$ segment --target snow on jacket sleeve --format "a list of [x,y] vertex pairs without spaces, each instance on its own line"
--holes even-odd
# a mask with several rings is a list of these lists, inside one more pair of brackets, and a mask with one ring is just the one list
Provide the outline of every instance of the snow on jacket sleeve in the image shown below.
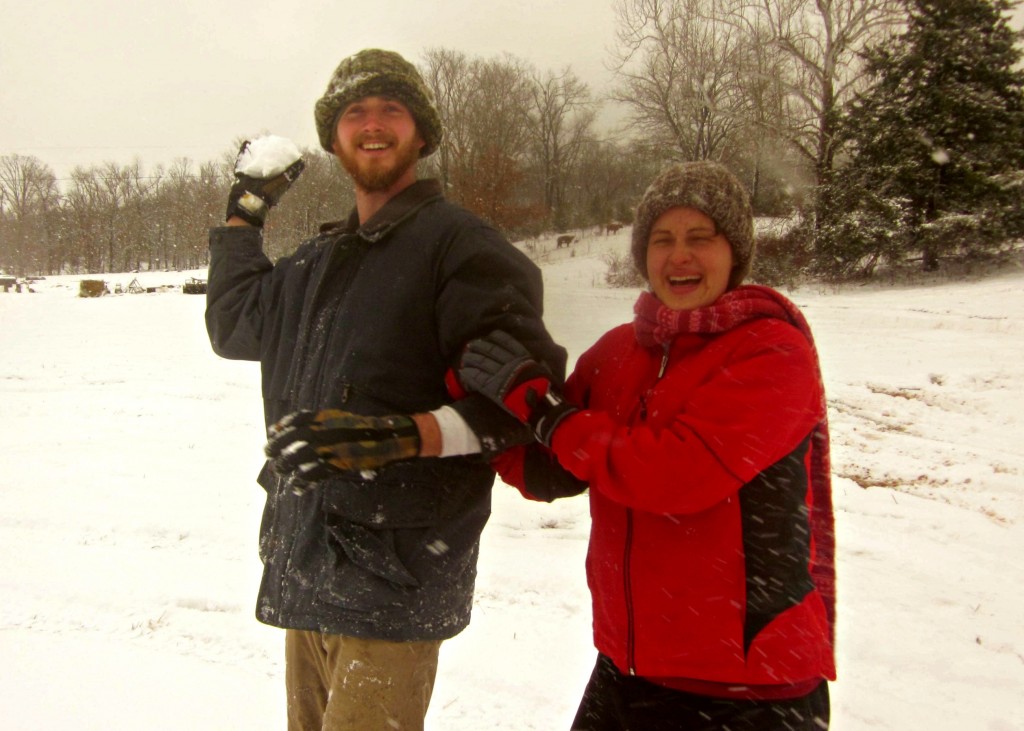
[[[463,226],[441,253],[439,287],[436,304],[439,342],[452,366],[456,365],[465,344],[496,329],[504,330],[514,336],[548,367],[559,384],[564,380],[566,351],[554,342],[543,323],[543,284],[539,269],[524,255],[509,243],[494,229],[480,222]],[[480,395],[474,394],[451,405],[480,439],[484,455],[489,457],[511,446],[532,441],[532,434],[515,419]]]
[[440,342],[454,365],[464,346],[471,339],[485,335],[497,328],[508,332],[548,366],[560,385],[565,379],[566,351],[553,342],[543,323],[543,284],[540,271],[532,261],[504,239],[496,230],[482,223],[463,227],[443,253],[442,274],[436,303]]
[[[619,504],[652,512],[686,514],[702,511],[733,495],[755,476],[790,453],[822,418],[820,385],[812,352],[805,338],[795,328],[779,321],[761,321],[732,334],[736,346],[713,353],[708,345],[696,350],[673,347],[666,374],[646,395],[647,420],[632,416],[631,423],[593,405],[601,402],[585,396],[601,353],[597,346],[583,357],[567,387],[568,397],[592,406],[567,419],[555,432],[552,447],[560,462],[574,475]],[[637,407],[631,412],[639,413],[640,392],[627,396]]]
[[254,227],[218,227],[210,230],[210,260],[205,320],[210,340],[215,353],[224,358],[244,360],[259,360],[263,317],[270,292],[270,276],[273,266],[262,250],[262,232]]

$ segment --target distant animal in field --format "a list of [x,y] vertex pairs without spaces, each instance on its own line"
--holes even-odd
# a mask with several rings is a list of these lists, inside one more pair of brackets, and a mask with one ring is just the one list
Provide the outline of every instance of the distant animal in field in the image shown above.
[[614,221],[604,224],[604,228],[605,234],[610,234],[618,232],[619,230],[623,228],[623,224]]
[[576,235],[567,234],[559,235],[556,240],[556,249],[563,246],[570,247],[574,243],[576,239]]

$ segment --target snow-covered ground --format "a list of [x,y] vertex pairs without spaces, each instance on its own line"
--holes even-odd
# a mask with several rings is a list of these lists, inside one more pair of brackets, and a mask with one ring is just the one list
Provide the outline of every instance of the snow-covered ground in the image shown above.
[[[262,493],[254,482],[263,443],[257,366],[217,359],[210,351],[202,321],[204,298],[171,291],[78,299],[78,277],[56,277],[37,284],[35,294],[0,294],[0,728],[7,730],[267,730],[284,728],[282,634],[252,618],[259,568],[255,547]],[[816,334],[830,401],[839,555],[839,681],[832,685],[834,730],[1024,730],[1024,416],[1024,272],[974,282],[789,293],[806,314]],[[445,645],[427,727],[435,731],[498,729],[566,730],[593,662],[583,564],[589,522],[586,499],[531,504],[500,483],[483,543],[474,617],[470,629]],[[542,239],[548,326],[574,359],[605,330],[629,318],[636,292],[603,287],[604,252],[625,250],[628,230],[607,238],[586,233],[570,252]],[[198,272],[105,275],[110,284],[176,285]]]

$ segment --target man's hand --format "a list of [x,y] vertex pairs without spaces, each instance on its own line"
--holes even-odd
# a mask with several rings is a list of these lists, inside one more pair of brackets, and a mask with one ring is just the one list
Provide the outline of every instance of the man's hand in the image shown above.
[[307,485],[342,473],[376,469],[394,461],[413,458],[419,454],[421,441],[417,425],[411,417],[396,415],[380,417],[364,416],[329,408],[320,412],[306,411],[293,412],[269,428],[266,449],[274,473],[288,478],[293,487],[299,491]]
[[508,333],[496,330],[482,338],[471,341],[466,347],[460,360],[458,380],[466,390],[479,392],[529,426],[542,444],[549,447],[554,430],[562,420],[578,409],[565,403],[552,386],[550,371],[535,360],[526,348]]
[[269,209],[278,203],[284,194],[305,168],[297,147],[289,141],[279,137],[268,136],[251,141],[243,141],[236,159],[235,182],[230,192],[226,214],[226,220],[236,217],[256,227],[262,227]]

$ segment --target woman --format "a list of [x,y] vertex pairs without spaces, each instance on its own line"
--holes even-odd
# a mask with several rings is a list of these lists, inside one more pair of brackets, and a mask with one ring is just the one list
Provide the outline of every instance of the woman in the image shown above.
[[[592,526],[586,569],[593,600],[594,641],[599,655],[572,727],[580,731],[623,729],[824,729],[830,719],[827,680],[835,678],[833,533],[825,401],[816,353],[806,321],[789,301],[769,288],[743,285],[755,247],[749,198],[738,180],[718,163],[696,162],[669,167],[651,184],[637,209],[632,239],[632,258],[651,286],[636,301],[634,322],[612,329],[581,357],[562,394],[520,344],[500,332],[469,344],[459,377],[464,387],[482,392],[530,425],[553,461],[535,447],[508,452],[500,461],[501,475],[531,497],[549,499],[590,487]],[[564,471],[571,473],[581,487],[567,489]]]

